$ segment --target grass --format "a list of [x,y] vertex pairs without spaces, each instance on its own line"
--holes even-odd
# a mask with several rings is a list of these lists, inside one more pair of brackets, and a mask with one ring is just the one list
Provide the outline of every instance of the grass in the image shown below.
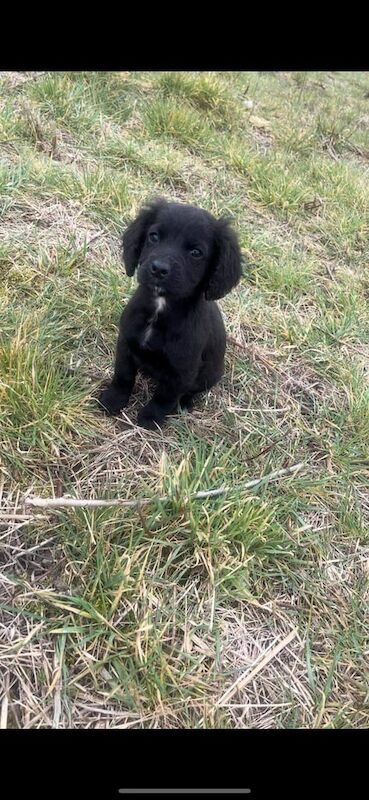
[[[369,118],[367,73],[279,73],[2,73],[0,80],[0,319],[0,727],[20,727],[364,728],[368,726],[369,430],[368,344]],[[221,303],[229,337],[225,378],[192,413],[173,417],[161,434],[144,432],[135,425],[137,410],[150,391],[142,378],[122,419],[104,419],[94,400],[99,385],[111,372],[120,310],[134,289],[120,264],[119,235],[142,201],[157,194],[201,205],[216,214],[231,213],[238,229],[247,267],[241,285]],[[152,497],[151,504],[140,507],[31,509],[23,501],[34,494],[45,497],[114,498]],[[303,462],[301,470],[245,491],[245,482]],[[226,493],[196,501],[191,494],[225,486]]]

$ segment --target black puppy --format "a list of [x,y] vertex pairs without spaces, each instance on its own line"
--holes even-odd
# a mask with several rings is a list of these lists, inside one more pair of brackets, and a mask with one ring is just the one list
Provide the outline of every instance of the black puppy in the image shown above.
[[160,199],[142,208],[138,216],[129,226],[123,235],[123,255],[127,274],[131,277],[137,267],[138,289],[125,308],[121,317],[114,375],[111,384],[100,394],[100,403],[109,414],[116,414],[128,403],[138,368],[158,384],[151,401],[138,413],[138,424],[146,428],[155,428],[179,405],[190,408],[195,394],[206,391],[218,381],[223,374],[226,337],[222,317],[215,300],[224,296],[237,284],[241,276],[241,255],[237,237],[225,219],[216,220],[210,213],[192,206],[166,202]]

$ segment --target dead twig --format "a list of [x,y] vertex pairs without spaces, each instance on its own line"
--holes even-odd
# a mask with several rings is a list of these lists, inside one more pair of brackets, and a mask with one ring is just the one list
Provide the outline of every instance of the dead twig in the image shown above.
[[[52,508],[74,508],[81,507],[86,508],[109,507],[127,507],[140,508],[153,502],[158,501],[163,503],[174,499],[170,496],[166,495],[157,497],[145,498],[134,500],[128,500],[119,498],[111,499],[90,499],[66,497],[54,498],[28,497],[23,500],[26,507]],[[300,470],[305,465],[301,462],[290,467],[284,468],[270,473],[264,476],[251,480],[239,487],[221,487],[217,489],[196,492],[188,496],[183,501],[201,499],[217,496],[228,493],[238,488],[243,491],[254,487],[262,483],[273,481],[285,476],[293,474]]]
[[90,239],[86,240],[85,244],[85,248],[88,249],[92,243],[102,236],[103,236],[107,233],[103,230],[102,230],[91,236]]
[[32,521],[36,519],[40,520],[41,519],[46,519],[45,515],[20,514],[14,513],[15,512],[8,513],[4,513],[0,512],[0,525],[4,522],[13,522],[23,521],[27,522]]

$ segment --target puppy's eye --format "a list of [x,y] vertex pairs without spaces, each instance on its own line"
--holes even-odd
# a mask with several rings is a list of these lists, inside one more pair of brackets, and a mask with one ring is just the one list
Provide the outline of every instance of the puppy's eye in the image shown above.
[[157,232],[150,232],[148,238],[151,243],[155,243],[159,241],[159,236]]
[[190,252],[191,256],[195,258],[201,258],[203,254],[201,250],[198,248],[192,248]]

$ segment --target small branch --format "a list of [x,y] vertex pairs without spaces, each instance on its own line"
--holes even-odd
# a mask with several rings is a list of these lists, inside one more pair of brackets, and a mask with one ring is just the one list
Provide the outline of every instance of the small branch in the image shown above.
[[21,514],[14,513],[4,513],[0,512],[0,524],[6,521],[13,522],[23,521],[27,522],[36,519],[48,519],[45,515]]
[[103,229],[92,236],[91,236],[89,240],[86,240],[85,245],[86,249],[88,249],[92,243],[102,236],[104,236],[106,232]]
[[247,352],[249,348],[243,344],[239,342],[233,337],[231,335],[227,335],[227,341],[234,346],[235,346],[244,351]]
[[215,706],[220,706],[226,704],[236,692],[243,688],[252,681],[255,677],[271,660],[277,656],[279,652],[287,646],[296,636],[298,632],[297,629],[293,629],[286,637],[271,649],[267,650],[263,657],[257,662],[255,667],[249,672],[238,677],[234,683],[229,688],[221,697],[217,702]]
[[[27,497],[24,501],[25,507],[50,508],[75,508],[79,507],[86,508],[111,507],[115,506],[120,507],[128,507],[139,508],[157,501],[164,503],[172,500],[174,498],[168,496],[145,498],[134,500],[126,500],[119,498],[107,500],[101,499],[82,499],[65,497],[55,498]],[[262,483],[273,481],[285,476],[294,474],[304,466],[303,462],[290,467],[275,471],[255,479],[251,480],[239,487],[221,487],[217,489],[196,492],[188,496],[185,500],[194,500],[217,496],[231,492],[238,488],[243,491],[254,487]]]

